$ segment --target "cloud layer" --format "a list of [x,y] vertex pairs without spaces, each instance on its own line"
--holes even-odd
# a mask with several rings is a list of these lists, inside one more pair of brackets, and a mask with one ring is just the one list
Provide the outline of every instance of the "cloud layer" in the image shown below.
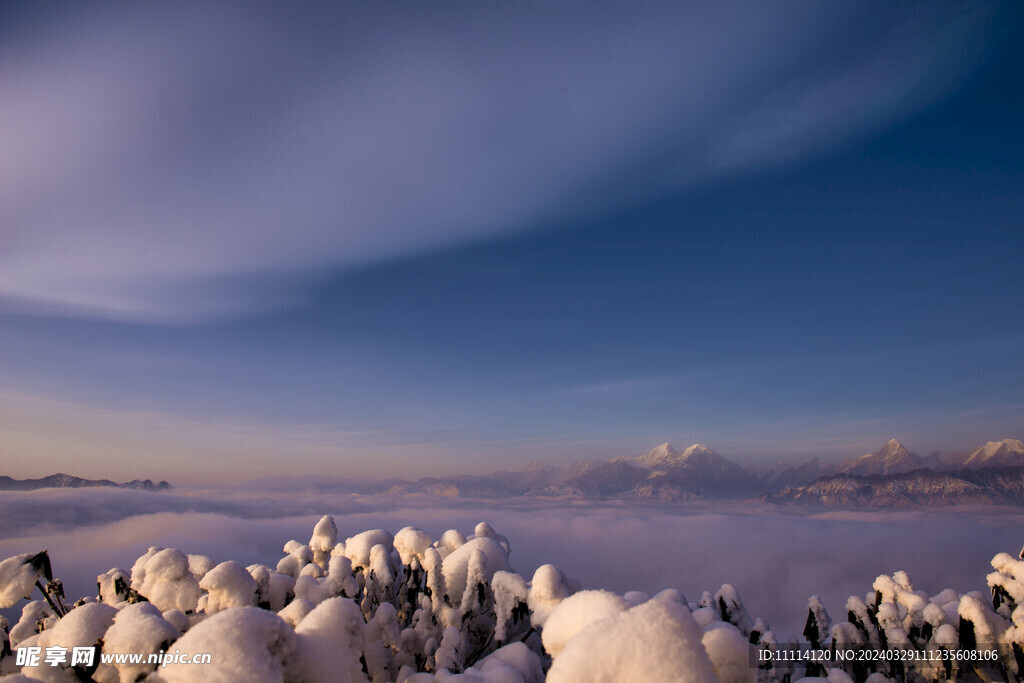
[[613,210],[633,202],[819,154],[902,119],[947,93],[973,65],[983,24],[992,19],[991,8],[786,3],[708,6],[604,3],[420,6],[363,5],[284,13],[279,6],[148,5],[74,7],[13,21],[0,46],[0,212],[4,241],[0,254],[0,306],[10,311],[166,322],[196,321],[294,306],[326,272]]
[[982,590],[992,555],[1017,550],[1022,511],[991,508],[952,511],[876,512],[816,512],[722,505],[693,505],[657,508],[620,502],[541,501],[447,501],[417,497],[370,497],[186,491],[164,494],[123,491],[41,491],[0,494],[0,558],[47,548],[70,596],[93,592],[95,576],[116,565],[127,569],[152,544],[208,555],[218,562],[230,559],[276,565],[286,540],[306,541],[320,514],[334,514],[342,538],[373,527],[396,530],[413,523],[436,537],[450,527],[468,533],[483,519],[511,539],[513,568],[528,577],[540,564],[553,563],[588,587],[653,592],[668,587],[680,588],[691,600],[728,582],[736,586],[752,615],[764,617],[781,633],[796,633],[802,628],[808,596],[819,593],[834,617],[841,617],[846,596],[867,594],[876,575],[906,570],[917,587],[933,594],[949,586],[959,591]]

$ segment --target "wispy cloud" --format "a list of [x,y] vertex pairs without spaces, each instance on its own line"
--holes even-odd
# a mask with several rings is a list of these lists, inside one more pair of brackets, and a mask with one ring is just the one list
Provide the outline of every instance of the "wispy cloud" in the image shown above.
[[180,323],[294,306],[325,272],[615,209],[628,202],[810,157],[902,119],[955,87],[978,55],[975,34],[993,14],[986,4],[960,8],[784,2],[702,6],[656,3],[471,5],[396,9],[389,5],[346,6],[286,15],[275,5],[234,8],[208,5],[80,7],[12,24],[0,46],[0,211],[4,240],[0,252],[0,306],[9,311]]

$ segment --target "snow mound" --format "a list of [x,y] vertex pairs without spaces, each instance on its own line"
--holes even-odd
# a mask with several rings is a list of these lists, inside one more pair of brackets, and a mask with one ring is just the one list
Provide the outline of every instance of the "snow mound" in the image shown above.
[[205,610],[207,614],[213,614],[232,607],[255,606],[257,601],[258,583],[250,574],[246,568],[236,561],[227,561],[218,565],[205,574],[198,586],[208,592],[208,596]]
[[530,585],[528,597],[528,605],[531,612],[531,623],[535,626],[543,626],[547,618],[559,603],[574,592],[567,579],[560,569],[550,564],[541,565],[535,572]]
[[681,683],[710,683],[717,680],[710,660],[702,644],[702,633],[686,606],[674,600],[656,598],[610,617],[594,622],[569,639],[549,670],[547,681],[551,683],[596,683],[620,681],[677,681]]
[[321,603],[304,617],[295,629],[297,652],[296,672],[300,680],[313,681],[330,681],[345,683],[366,680],[362,670],[361,658],[361,647],[365,625],[362,612],[353,601],[345,598],[335,597]]
[[750,645],[748,640],[735,625],[727,622],[716,622],[706,627],[702,639],[702,643],[711,661],[714,672],[720,683],[756,683],[756,670],[750,666]]
[[26,553],[3,560],[0,564],[0,608],[10,608],[17,604],[19,600],[27,598],[31,593],[39,576],[39,572],[29,561],[33,555]]
[[394,539],[390,533],[384,530],[377,529],[363,532],[345,540],[345,554],[351,561],[353,566],[365,568],[369,566],[371,549],[377,545],[383,545],[388,549],[393,548]]
[[296,665],[296,635],[290,626],[275,613],[253,607],[233,607],[215,614],[193,627],[174,644],[175,649],[187,653],[210,653],[211,664],[172,663],[154,673],[148,680],[156,682],[175,682],[234,683],[238,681],[258,681],[270,683],[292,679],[290,669]]
[[399,531],[394,538],[394,546],[399,553],[403,565],[410,566],[415,558],[422,564],[426,549],[431,546],[433,542],[429,535],[414,526],[407,526]]
[[[167,649],[180,635],[180,630],[166,620],[152,603],[143,602],[126,606],[117,613],[111,626],[103,637],[103,653],[139,653],[145,655],[158,653]],[[119,681],[136,681],[156,668],[156,664],[136,663],[100,664],[94,676],[99,683],[115,683]]]
[[445,558],[442,563],[442,570],[449,596],[454,600],[460,599],[465,591],[470,562],[475,552],[479,551],[483,554],[484,562],[485,580],[489,582],[496,571],[510,571],[507,551],[501,544],[491,537],[476,538],[461,545]]
[[478,681],[482,683],[544,683],[544,673],[540,658],[524,644],[516,642],[497,650],[474,666],[467,669],[461,677],[452,677],[447,680]]
[[550,614],[544,624],[542,639],[544,648],[552,657],[556,657],[564,648],[568,640],[592,623],[615,615],[627,609],[630,605],[621,597],[608,591],[600,590],[587,590],[575,594],[562,601]]
[[162,611],[178,609],[184,612],[195,611],[201,592],[199,584],[190,570],[189,561],[186,555],[175,549],[164,549],[154,547],[136,561],[131,572],[131,587],[145,597]]

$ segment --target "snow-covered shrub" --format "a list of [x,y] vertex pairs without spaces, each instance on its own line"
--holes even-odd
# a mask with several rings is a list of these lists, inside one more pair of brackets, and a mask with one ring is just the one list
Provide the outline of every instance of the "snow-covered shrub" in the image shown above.
[[203,681],[210,683],[233,683],[239,681],[276,681],[293,680],[291,672],[296,665],[296,631],[273,612],[254,607],[235,607],[224,610],[197,624],[172,645],[175,649],[188,653],[208,653],[212,656],[209,664],[198,664],[174,662],[157,670],[148,680],[154,683]]
[[751,643],[734,624],[723,621],[710,623],[704,630],[701,641],[711,661],[712,667],[719,683],[754,683],[757,678],[755,669],[750,666],[750,655]]
[[322,569],[327,570],[327,562],[337,542],[337,528],[333,518],[329,516],[323,516],[314,529],[310,542],[308,544],[313,553],[313,561]]
[[572,584],[558,568],[553,565],[546,564],[539,567],[535,572],[531,581],[528,596],[528,604],[531,614],[531,623],[535,626],[542,626],[552,611],[557,607],[559,603],[573,593],[575,588]]
[[199,583],[199,587],[206,592],[206,601],[204,611],[208,614],[214,614],[230,607],[255,606],[257,603],[259,584],[240,563],[233,561],[225,561],[207,572]]
[[360,661],[363,647],[363,632],[366,627],[362,613],[352,600],[336,597],[323,602],[306,615],[295,628],[297,650],[295,660],[296,673],[300,680],[319,681],[335,681],[345,683],[366,680]]
[[542,640],[545,649],[550,656],[556,657],[564,648],[569,639],[594,622],[617,614],[627,609],[630,605],[621,597],[608,591],[598,590],[590,590],[577,593],[565,599],[551,612],[544,624]]
[[[165,619],[158,609],[150,602],[141,602],[123,607],[113,618],[113,623],[103,636],[103,644],[102,651],[106,653],[137,653],[148,655],[165,651],[181,634],[180,630]],[[93,678],[100,683],[116,683],[120,681],[136,681],[156,668],[156,664],[123,662],[114,664],[99,664]]]
[[687,606],[669,597],[656,597],[647,602],[590,624],[570,638],[552,664],[547,680],[552,683],[587,682],[597,683],[629,680],[646,681],[673,681],[703,683],[715,680],[710,659],[702,643],[701,630]]
[[30,562],[33,555],[26,553],[9,558],[0,562],[0,608],[8,608],[14,606],[19,600],[29,597],[41,575],[40,570]]
[[186,613],[196,610],[201,592],[199,583],[190,570],[188,557],[177,549],[167,549],[152,547],[136,561],[131,571],[131,588],[145,597],[162,611],[178,609]]

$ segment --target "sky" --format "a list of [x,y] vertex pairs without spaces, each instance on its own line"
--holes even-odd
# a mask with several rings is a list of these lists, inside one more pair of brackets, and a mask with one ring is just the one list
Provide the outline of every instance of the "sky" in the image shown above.
[[0,21],[0,473],[29,478],[61,471],[91,477],[229,481],[280,475],[402,476],[518,469],[537,459],[559,464],[700,442],[741,463],[857,456],[895,437],[917,452],[967,450],[989,440],[1024,437],[1024,294],[1018,270],[1024,256],[1024,141],[1019,2],[805,3],[337,3],[297,7],[268,3],[2,3]]

